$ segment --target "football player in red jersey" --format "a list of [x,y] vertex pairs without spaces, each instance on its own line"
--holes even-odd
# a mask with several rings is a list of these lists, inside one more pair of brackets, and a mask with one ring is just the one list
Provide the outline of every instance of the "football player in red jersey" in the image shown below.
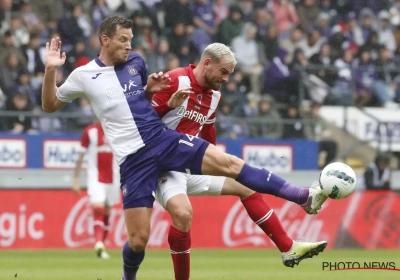
[[[175,279],[180,280],[190,279],[190,249],[191,245],[190,230],[192,215],[192,208],[187,195],[231,195],[239,197],[250,217],[272,240],[281,252],[284,265],[292,267],[303,259],[312,257],[323,251],[328,243],[324,241],[312,243],[295,241],[290,238],[283,228],[277,216],[264,200],[261,194],[249,189],[231,178],[213,176],[193,175],[176,172],[167,172],[160,175],[156,198],[170,214],[173,220],[169,233],[168,240],[174,265]],[[236,62],[234,55],[228,47],[222,44],[215,43],[210,45],[205,49],[197,66],[193,65],[172,70],[168,74],[171,79],[170,88],[154,95],[152,101],[153,107],[168,127],[194,137],[199,136],[212,144],[216,145],[216,132],[214,124],[216,116],[216,111],[221,99],[220,86],[228,80],[229,76],[234,70]],[[312,185],[310,189],[296,187],[278,176],[270,172],[268,179],[275,189],[265,192],[299,204],[308,214],[316,214],[326,198],[321,192],[317,182]],[[183,98],[174,93],[181,88],[191,88],[193,92],[188,98]]]
[[79,177],[85,155],[86,155],[87,179],[87,186],[89,201],[93,210],[94,222],[93,226],[95,239],[95,250],[98,256],[107,260],[110,256],[106,253],[104,244],[109,230],[109,219],[112,206],[120,202],[120,183],[119,167],[115,160],[112,152],[105,139],[104,132],[100,122],[95,122],[85,128],[81,138],[81,146],[76,164],[73,185],[72,189],[74,193],[79,194],[80,190],[80,179]]

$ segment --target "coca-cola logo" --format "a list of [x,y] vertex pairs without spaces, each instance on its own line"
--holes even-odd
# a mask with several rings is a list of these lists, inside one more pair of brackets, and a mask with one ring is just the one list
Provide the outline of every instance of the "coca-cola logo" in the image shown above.
[[400,212],[397,206],[399,197],[395,194],[390,193],[390,195],[385,194],[377,197],[370,203],[366,209],[365,214],[365,221],[369,224],[375,227],[371,228],[370,241],[374,247],[386,247],[387,244],[396,244],[400,238]]
[[[88,197],[83,197],[77,201],[68,214],[64,224],[63,239],[67,247],[76,248],[94,244],[95,240],[93,236],[93,217],[89,202]],[[166,212],[160,204],[156,202],[154,205],[151,221],[151,232],[148,243],[148,246],[161,247],[167,239],[170,222],[165,216]],[[122,247],[127,240],[127,233],[126,229],[123,209],[119,207],[114,209],[111,211],[110,222],[110,232],[108,238],[107,245]]]
[[[230,208],[223,225],[222,236],[224,244],[230,247],[236,247],[245,245],[264,246],[271,245],[275,246],[272,242],[266,235],[249,217],[240,200],[238,201]],[[292,239],[304,239],[310,242],[318,241],[323,239],[329,241],[329,236],[323,234],[322,229],[324,225],[324,221],[315,216],[312,216],[305,213],[303,209],[294,203],[287,201],[281,207],[274,210],[287,233]],[[327,201],[324,206],[325,209],[329,203]]]

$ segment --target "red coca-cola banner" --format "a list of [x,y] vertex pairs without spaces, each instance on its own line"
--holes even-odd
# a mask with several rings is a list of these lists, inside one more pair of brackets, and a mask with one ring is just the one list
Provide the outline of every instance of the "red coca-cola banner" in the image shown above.
[[[398,248],[400,244],[400,197],[394,192],[379,191],[375,192],[357,192],[345,200],[328,200],[318,215],[309,216],[299,206],[275,197],[266,195],[265,199],[278,215],[284,227],[293,239],[301,238],[308,241],[327,240],[330,248],[345,247],[378,248]],[[94,244],[92,225],[92,214],[85,194],[77,196],[66,190],[0,190],[0,249],[33,248],[91,248]],[[275,246],[270,240],[249,218],[239,199],[232,197],[190,197],[194,210],[192,230],[192,246],[196,248],[274,248]],[[167,236],[170,223],[169,214],[156,202],[151,220],[152,228],[149,244],[149,248],[168,248]],[[111,217],[111,229],[107,246],[111,248],[120,248],[126,240],[126,232],[122,210],[120,205],[113,209]]]

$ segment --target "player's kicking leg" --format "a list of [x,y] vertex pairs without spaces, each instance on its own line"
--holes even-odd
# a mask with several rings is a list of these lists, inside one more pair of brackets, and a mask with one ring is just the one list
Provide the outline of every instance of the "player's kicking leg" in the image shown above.
[[241,159],[229,154],[224,153],[215,146],[210,144],[205,151],[202,159],[201,174],[219,176],[225,176],[233,179],[245,186],[259,193],[270,194],[296,203],[302,206],[305,211],[310,214],[316,214],[324,202],[328,198],[322,192],[318,183],[316,182],[309,188],[301,188],[293,185],[271,171],[253,167],[247,164]]
[[[207,192],[212,193],[217,193],[219,188],[221,195],[229,195],[238,196],[240,199],[249,216],[277,246],[281,253],[283,263],[285,266],[292,267],[303,259],[310,258],[317,255],[325,249],[327,245],[327,241],[313,242],[304,242],[292,240],[287,234],[275,212],[269,206],[265,201],[260,193],[257,193],[249,189],[232,179],[228,178],[224,181],[222,187],[219,185],[221,185],[219,177],[212,177],[210,188],[204,195],[207,195]],[[201,176],[192,176],[196,178]]]

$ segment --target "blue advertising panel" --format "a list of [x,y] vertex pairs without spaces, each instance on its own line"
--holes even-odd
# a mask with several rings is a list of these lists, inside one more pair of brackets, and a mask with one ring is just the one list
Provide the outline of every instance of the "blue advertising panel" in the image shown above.
[[[80,134],[48,134],[20,135],[0,133],[0,168],[4,169],[11,168],[61,169],[74,169],[80,145]],[[276,172],[286,172],[294,170],[312,170],[318,168],[318,143],[314,141],[304,140],[281,140],[259,139],[239,139],[219,138],[217,146],[224,151],[243,159],[249,164],[255,166],[273,170]]]

